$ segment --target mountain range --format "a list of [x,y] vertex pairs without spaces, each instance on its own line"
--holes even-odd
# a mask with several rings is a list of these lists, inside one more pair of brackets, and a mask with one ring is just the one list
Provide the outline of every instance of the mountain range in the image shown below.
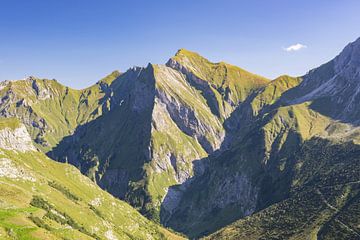
[[332,60],[300,77],[282,76],[271,80],[224,62],[214,63],[196,53],[181,48],[165,65],[149,64],[145,67],[134,67],[122,73],[115,71],[88,88],[77,90],[64,86],[57,81],[32,77],[22,80],[0,82],[0,89],[0,210],[0,238],[9,239],[139,239],[360,239],[360,39],[346,46],[342,52]]

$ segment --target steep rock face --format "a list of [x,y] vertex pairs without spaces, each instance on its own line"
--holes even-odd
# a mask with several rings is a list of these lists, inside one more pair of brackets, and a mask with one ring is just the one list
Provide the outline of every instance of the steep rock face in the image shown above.
[[308,74],[303,77],[304,81],[296,88],[295,88],[284,97],[284,102],[289,103],[298,103],[308,101],[312,101],[312,108],[323,114],[342,121],[358,125],[360,117],[359,107],[360,97],[360,38],[354,42],[347,45],[339,55],[331,61],[315,69],[311,70]]
[[26,129],[27,128],[16,119],[13,119],[9,118],[11,119],[2,120],[1,123],[2,127],[0,130],[0,148],[8,150],[14,150],[23,152],[30,151],[36,151],[36,149],[33,144],[32,140]]
[[287,197],[276,203],[246,218],[239,220],[204,239],[312,239],[359,239],[359,190],[360,185],[358,173],[359,169],[359,146],[350,142],[344,143],[335,142],[320,138],[314,138],[307,141],[296,151],[287,157],[293,161],[292,170],[293,174],[290,179],[291,188]]
[[162,66],[157,66],[155,73],[157,92],[156,98],[162,103],[164,104],[172,119],[181,131],[190,136],[196,139],[207,152],[212,152],[220,147],[222,141],[224,136],[224,130],[221,121],[211,113],[211,111],[204,98],[186,81],[186,77],[180,73],[170,68]]
[[[61,161],[67,161],[79,167],[83,173],[96,180],[98,184],[116,196],[125,199],[151,217],[157,218],[160,205],[169,186],[183,182],[193,175],[192,161],[202,158],[219,147],[225,132],[218,118],[212,115],[209,108],[199,93],[190,87],[183,75],[165,66],[149,65],[146,69],[140,68],[129,70],[112,83],[110,87],[113,93],[111,100],[113,104],[110,111],[92,122],[79,127],[72,136],[64,139],[49,155]],[[116,126],[115,130],[108,126]]]
[[[268,199],[275,201],[281,197],[285,187],[280,188],[265,186],[265,182],[276,182],[281,176],[286,175],[285,164],[277,160],[296,149],[303,139],[307,139],[325,129],[328,123],[319,114],[307,109],[306,105],[277,108],[273,106],[279,99],[282,94],[299,83],[300,79],[283,76],[273,81],[266,86],[257,90],[245,101],[241,103],[224,124],[228,131],[226,136],[227,140],[219,151],[213,153],[207,158],[200,160],[198,164],[204,168],[182,185],[170,188],[169,192],[162,206],[162,219],[164,224],[193,237],[205,235],[237,219],[251,214],[269,203]],[[310,131],[310,128],[317,129],[317,131]]]
[[151,160],[151,152],[149,148],[151,125],[151,115],[154,103],[154,79],[152,76],[152,66],[145,68],[134,68],[121,75],[116,81],[112,82],[110,88],[111,92],[109,108],[110,110],[94,120],[82,125],[78,126],[74,134],[63,139],[57,147],[52,150],[49,154],[60,161],[66,161],[78,167],[81,171],[117,197],[125,198],[129,185],[130,180],[134,182],[141,180],[144,174],[143,165]]
[[[167,131],[162,130],[159,136],[161,138],[153,137],[153,143],[160,142],[158,141],[166,135],[167,144],[163,141],[161,149],[163,159],[167,159],[174,170],[181,169],[181,165],[187,162],[187,166],[188,172],[185,177],[176,179],[176,183],[187,186],[189,181],[191,182],[193,176],[200,172],[204,171],[205,165],[202,160],[206,158],[207,154],[211,154],[220,150],[224,141],[226,130],[224,127],[224,121],[233,110],[237,106],[250,94],[258,89],[266,83],[265,79],[224,63],[222,63],[219,71],[217,64],[214,64],[194,53],[184,50],[180,50],[175,57],[168,61],[167,66],[159,66],[155,67],[156,89],[155,104],[154,113],[157,114],[157,104],[162,105],[162,110],[166,109],[170,118],[183,133],[175,134],[177,132],[168,127]],[[162,195],[162,208],[172,212],[180,200],[182,193],[171,188],[165,191],[167,196]],[[170,119],[164,114],[153,121],[154,129],[154,136],[159,133],[156,128],[159,123],[163,123]],[[193,56],[204,63],[201,65],[185,65],[180,65],[183,61],[187,62],[188,58],[192,59]],[[213,78],[212,73],[208,73],[208,75],[202,75],[200,70],[203,66],[206,70],[203,72],[212,71],[207,69],[209,66],[218,72],[217,79]],[[218,110],[220,105],[224,105],[233,106],[219,115],[220,111],[214,111],[214,105]],[[159,144],[153,144],[153,151],[157,153]],[[215,88],[215,81],[223,83]],[[160,218],[167,218],[166,214],[162,213]],[[168,149],[166,156],[164,153],[164,149]],[[186,157],[177,157],[179,154],[179,149],[181,155]],[[228,92],[222,95],[219,92]],[[164,126],[172,126],[169,123]],[[232,77],[237,74],[238,78]],[[185,136],[180,138],[175,136],[181,136]],[[176,146],[175,151],[172,146]]]
[[[147,68],[137,68],[131,69],[120,76],[109,84],[106,89],[109,94],[107,111],[93,120],[78,126],[72,135],[63,139],[48,155],[60,161],[68,162],[80,168],[83,173],[91,178],[114,195],[129,202],[149,217],[159,220],[160,206],[163,202],[170,186],[184,183],[194,175],[194,161],[204,158],[221,148],[225,137],[224,120],[226,116],[218,116],[209,105],[208,96],[200,89],[194,86],[188,75],[173,67],[149,64]],[[239,91],[231,102],[233,108],[240,103],[240,94],[257,90],[265,80],[260,77],[246,72],[256,84],[248,84],[248,76],[237,79],[231,78],[231,84],[237,85],[227,92],[232,96],[232,89]],[[222,73],[215,81],[222,81],[227,87],[228,77]],[[220,96],[218,90],[215,91],[222,103],[227,96]],[[215,79],[207,79],[202,82],[211,82]],[[197,168],[202,169],[201,163]],[[236,68],[236,71],[245,72]],[[247,97],[242,95],[241,100]]]
[[[358,119],[356,103],[358,84],[358,72],[359,66],[358,41],[346,47],[342,53],[329,63],[313,70],[308,74],[300,78],[295,78],[284,76],[278,78],[251,94],[236,108],[225,122],[226,129],[233,129],[226,137],[226,148],[209,156],[204,162],[206,166],[205,171],[184,184],[173,188],[169,196],[170,208],[165,204],[162,212],[165,225],[171,227],[192,237],[199,237],[207,234],[238,219],[268,207],[291,196],[293,189],[293,179],[297,166],[292,156],[307,142],[315,138],[328,139],[339,144],[346,144],[350,141],[358,144],[359,136],[359,128],[348,123],[357,124]],[[235,198],[231,191],[223,191],[223,186],[239,193]],[[238,181],[240,175],[247,181]],[[249,192],[241,192],[244,187]]]

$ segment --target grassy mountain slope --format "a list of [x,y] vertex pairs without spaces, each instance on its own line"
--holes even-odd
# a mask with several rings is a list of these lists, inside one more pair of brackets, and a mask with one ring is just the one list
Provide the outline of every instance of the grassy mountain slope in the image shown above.
[[83,124],[96,118],[101,115],[103,111],[109,110],[109,94],[107,86],[121,74],[118,72],[114,72],[96,84],[83,90],[76,90],[63,86],[55,80],[39,79],[31,77],[25,80],[11,81],[1,82],[0,93],[2,97],[0,105],[0,109],[2,117],[19,117],[26,126],[34,141],[36,146],[46,153],[60,142],[64,137],[72,134],[78,125]]
[[[115,198],[95,185],[90,179],[84,176],[74,167],[70,165],[56,162],[48,158],[42,153],[32,148],[31,142],[23,141],[26,136],[26,130],[23,136],[17,133],[11,134],[15,131],[12,123],[17,121],[1,120],[0,142],[18,140],[23,146],[23,151],[19,151],[19,147],[0,150],[0,239],[7,239],[141,239],[182,239],[174,234],[154,224],[142,216],[134,209],[126,203]],[[9,132],[8,139],[1,138],[5,132]],[[17,123],[19,128],[26,129],[22,124]]]
[[192,237],[196,237],[207,234],[228,224],[235,220],[253,213],[285,197],[288,190],[290,169],[293,164],[286,158],[291,154],[305,141],[325,131],[331,120],[312,111],[304,104],[288,107],[284,107],[273,110],[263,118],[259,118],[248,132],[235,141],[229,149],[210,156],[205,160],[208,164],[206,171],[193,179],[184,189],[175,186],[173,190],[182,196],[165,225],[171,227]]

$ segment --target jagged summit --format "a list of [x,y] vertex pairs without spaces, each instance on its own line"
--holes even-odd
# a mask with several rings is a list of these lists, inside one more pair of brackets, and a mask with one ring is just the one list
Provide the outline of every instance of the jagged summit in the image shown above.
[[355,71],[352,73],[357,74],[359,74],[360,70],[360,38],[357,39],[357,40],[353,42],[348,44],[338,56],[334,59],[335,63],[335,71],[338,72],[345,70],[350,71]]

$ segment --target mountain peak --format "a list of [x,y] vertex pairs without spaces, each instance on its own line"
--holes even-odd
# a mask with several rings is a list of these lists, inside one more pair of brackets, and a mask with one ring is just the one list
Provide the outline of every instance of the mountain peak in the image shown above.
[[181,55],[194,54],[195,52],[188,50],[184,48],[180,48],[180,50],[179,48],[175,55],[176,56]]
[[173,60],[174,61],[180,62],[187,61],[199,63],[206,64],[210,64],[211,62],[207,59],[203,57],[199,54],[195,52],[182,48],[176,52],[175,56],[170,59],[169,61]]
[[356,69],[359,68],[360,64],[360,38],[359,38],[353,42],[349,43],[338,56],[334,59],[335,63],[335,71],[339,72],[343,70],[352,66],[356,68]]
[[181,71],[186,69],[187,72],[190,72],[200,79],[208,81],[220,88],[223,84],[228,85],[231,81],[236,85],[238,84],[243,85],[247,85],[246,81],[251,85],[263,85],[270,81],[263,77],[249,72],[243,69],[233,65],[227,63],[222,61],[216,63],[212,62],[195,52],[190,51],[182,48],[178,50],[174,57],[169,60],[166,65],[170,67]]

